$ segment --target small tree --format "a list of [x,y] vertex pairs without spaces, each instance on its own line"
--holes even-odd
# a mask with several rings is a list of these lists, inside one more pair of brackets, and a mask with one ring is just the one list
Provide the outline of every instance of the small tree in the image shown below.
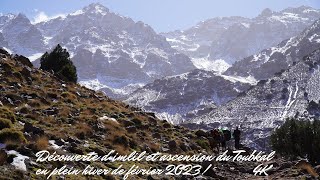
[[77,73],[76,68],[73,63],[70,59],[70,54],[58,44],[54,50],[50,53],[47,52],[43,55],[42,56],[40,61],[41,63],[40,69],[48,71],[53,70],[56,75],[62,79],[66,81],[75,82],[76,84],[77,80]]

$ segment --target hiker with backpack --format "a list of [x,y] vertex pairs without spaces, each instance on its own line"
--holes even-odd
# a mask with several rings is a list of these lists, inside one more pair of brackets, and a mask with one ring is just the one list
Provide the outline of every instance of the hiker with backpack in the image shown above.
[[240,147],[240,137],[241,133],[239,129],[238,128],[237,126],[233,133],[233,136],[235,140],[235,149],[239,149]]

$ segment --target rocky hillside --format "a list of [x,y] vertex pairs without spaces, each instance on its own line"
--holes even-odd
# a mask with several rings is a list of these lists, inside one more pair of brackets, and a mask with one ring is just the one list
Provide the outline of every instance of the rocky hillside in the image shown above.
[[148,111],[155,112],[157,116],[174,124],[178,124],[206,113],[210,112],[218,106],[222,105],[231,100],[237,97],[239,93],[249,88],[250,84],[246,81],[241,82],[239,79],[218,75],[214,72],[201,70],[194,70],[194,71],[180,75],[159,79],[133,92],[124,102],[140,107]]
[[320,58],[320,49],[303,58],[298,61],[288,69],[275,74],[275,76],[267,80],[262,80],[255,86],[250,89],[245,93],[242,93],[241,96],[205,115],[198,117],[193,120],[194,123],[202,123],[209,124],[209,126],[226,126],[233,127],[240,126],[246,133],[246,144],[250,144],[256,148],[266,148],[268,145],[265,140],[276,126],[281,125],[286,118],[298,116],[299,117],[319,116],[320,112],[318,105],[320,98],[319,87],[320,72],[319,68]]
[[[68,15],[60,17],[36,24],[31,24],[29,20],[22,14],[14,15],[1,16],[0,25],[0,29],[5,39],[8,43],[8,47],[13,53],[24,54],[28,56],[33,60],[37,59],[46,51],[50,50],[59,44],[68,49],[77,68],[79,77],[80,83],[95,90],[102,89],[110,96],[114,96],[126,94],[146,83],[150,82],[157,78],[184,73],[189,71],[195,68],[189,58],[173,49],[163,36],[158,35],[150,26],[141,22],[135,22],[131,19],[114,13],[100,4],[92,4],[84,8]],[[6,46],[1,43],[0,46]]]
[[[57,79],[53,74],[33,68],[29,60],[22,56],[12,56],[3,50],[0,50],[0,88],[1,92],[0,97],[0,149],[5,148],[9,157],[10,153],[16,154],[11,161],[8,159],[9,164],[1,167],[0,174],[0,179],[7,176],[17,179],[24,177],[35,177],[34,167],[41,167],[49,165],[35,163],[35,152],[45,149],[57,151],[61,153],[73,153],[82,154],[94,151],[103,154],[112,149],[116,150],[121,154],[130,152],[134,150],[141,151],[154,152],[158,151],[171,153],[196,152],[202,149],[198,143],[194,132],[182,127],[171,125],[165,121],[160,121],[151,113],[147,113],[117,101],[112,100],[100,93],[86,88],[77,84],[70,84]],[[11,121],[5,130],[3,121]],[[21,163],[13,163],[20,160],[14,158],[19,158],[24,157]],[[1,150],[0,164],[3,165],[2,155],[3,151]],[[17,168],[17,174],[12,174],[14,168]],[[113,164],[108,163],[107,166],[113,167]],[[10,134],[6,135],[7,130]]]
[[210,19],[199,23],[195,26],[183,31],[176,31],[163,34],[175,49],[190,56],[197,67],[208,70],[222,71],[226,70],[229,66],[235,62],[258,52],[264,49],[275,45],[284,40],[296,35],[312,24],[316,20],[320,18],[320,11],[310,7],[303,6],[296,8],[288,8],[278,12],[271,11],[270,9],[266,9],[258,16],[252,19],[241,17],[226,17]]
[[228,75],[234,75],[246,77],[247,76],[252,76],[259,80],[263,79],[267,79],[273,76],[277,72],[284,70],[291,66],[308,54],[319,48],[320,44],[320,20],[318,20],[298,35],[290,38],[282,42],[276,46],[266,49],[257,54],[248,57],[242,60],[237,62],[229,69],[223,74]]
[[[100,93],[86,88],[77,84],[63,82],[50,73],[35,69],[27,58],[18,55],[12,56],[4,50],[0,50],[0,167],[0,179],[44,179],[44,176],[36,175],[35,171],[40,168],[62,167],[66,165],[81,169],[89,165],[100,168],[107,168],[116,169],[119,164],[110,162],[79,163],[43,162],[36,162],[35,153],[41,150],[55,151],[60,154],[84,154],[95,151],[99,155],[104,155],[114,148],[118,153],[123,154],[134,151],[159,152],[172,154],[199,153],[212,153],[207,141],[205,131],[193,131],[158,120],[153,114],[144,112],[120,102],[112,100]],[[213,162],[204,162],[202,166],[215,165],[216,169],[211,168],[204,174],[196,177],[202,179],[256,179],[261,177],[254,176],[252,170],[259,164],[255,163]],[[278,158],[271,162],[275,167],[269,173],[271,178],[308,178],[312,177],[308,172],[303,164]],[[132,176],[133,179],[159,179],[163,178],[176,179],[183,179],[188,177],[176,176]],[[143,161],[135,164],[142,168],[157,167],[167,167],[168,161],[155,164],[148,164]],[[124,177],[114,177],[107,175],[99,176],[76,176],[77,179],[121,179]],[[75,176],[65,176],[61,175],[52,177],[62,179],[75,178]],[[129,168],[132,164],[123,162],[124,168]],[[320,168],[316,169],[319,173]]]

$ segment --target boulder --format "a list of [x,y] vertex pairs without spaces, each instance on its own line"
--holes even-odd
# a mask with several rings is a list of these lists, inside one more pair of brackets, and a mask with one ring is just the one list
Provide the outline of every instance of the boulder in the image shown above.
[[134,126],[130,126],[126,127],[127,132],[130,133],[136,133],[137,132],[137,128]]
[[31,71],[30,67],[24,67],[21,72],[21,76],[22,75],[26,78],[32,77],[31,76]]
[[16,55],[14,58],[15,60],[23,64],[24,65],[25,65],[31,68],[33,67],[33,65],[28,58],[25,57],[20,55]]
[[10,54],[5,50],[1,48],[0,49],[0,54],[7,55],[5,56],[10,56]]
[[171,150],[175,150],[177,147],[177,142],[174,140],[172,140],[168,142],[169,149]]
[[27,122],[24,124],[24,132],[33,133],[31,134],[38,135],[44,135],[44,130],[38,127],[33,126],[31,123]]

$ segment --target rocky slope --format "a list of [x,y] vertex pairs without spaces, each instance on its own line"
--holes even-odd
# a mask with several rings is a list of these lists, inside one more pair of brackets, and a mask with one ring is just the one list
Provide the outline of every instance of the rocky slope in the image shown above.
[[252,76],[259,80],[263,79],[267,79],[274,75],[274,73],[281,71],[282,69],[286,69],[302,58],[316,49],[319,48],[320,42],[320,20],[318,20],[301,33],[298,35],[282,42],[276,46],[266,49],[257,54],[251,56],[242,60],[242,61],[237,62],[229,69],[223,74],[227,75]]
[[[166,122],[158,120],[153,114],[144,112],[120,102],[112,100],[101,93],[90,90],[77,84],[63,82],[50,73],[33,68],[31,62],[23,56],[12,56],[4,50],[0,50],[0,108],[0,119],[1,123],[0,130],[0,179],[44,179],[44,176],[34,174],[37,169],[60,167],[66,165],[81,169],[89,165],[99,168],[107,168],[116,169],[119,164],[111,162],[100,163],[96,162],[82,163],[36,162],[35,153],[42,149],[65,155],[72,154],[85,154],[93,151],[101,155],[108,153],[111,149],[115,149],[118,153],[122,154],[134,151],[146,151],[150,153],[158,151],[164,153],[212,153],[207,143],[205,132],[201,131],[193,131],[177,126],[173,126]],[[210,164],[217,167],[216,169],[210,168],[206,173],[196,177],[200,179],[256,179],[264,177],[254,176],[252,170],[259,164],[255,163],[213,162],[206,162],[201,164],[206,167]],[[271,178],[309,178],[312,176],[306,172],[304,167],[295,162],[278,158],[271,162],[275,167],[269,173]],[[195,177],[175,176],[132,176],[133,179],[160,179],[164,178],[175,179],[195,178]],[[122,176],[100,175],[102,176],[76,176],[77,179],[122,179]],[[135,164],[147,169],[151,166],[160,167],[168,166],[167,161],[155,164],[148,164],[144,162],[140,162]],[[76,177],[60,175],[52,178],[67,179]],[[129,168],[133,164],[123,163],[125,168]],[[315,167],[319,174],[320,168]]]
[[239,97],[218,108],[214,111],[202,116],[195,118],[192,122],[209,124],[209,126],[226,126],[231,128],[233,127],[240,126],[246,133],[245,138],[246,144],[250,144],[256,148],[266,148],[268,145],[266,139],[275,127],[281,125],[286,118],[298,116],[298,117],[319,116],[318,103],[320,99],[319,88],[320,70],[319,72],[320,54],[320,49],[301,59],[289,68],[278,73],[273,77],[267,80],[261,80],[258,84]]
[[92,4],[70,14],[33,25],[24,15],[17,15],[3,16],[0,25],[5,40],[10,44],[8,48],[15,53],[28,55],[33,60],[39,58],[44,52],[49,50],[59,44],[68,49],[77,68],[79,77],[80,83],[95,90],[102,89],[110,96],[114,96],[126,94],[146,83],[150,82],[157,78],[184,73],[195,68],[189,58],[173,49],[163,36],[158,35],[151,27],[141,22],[135,22],[131,19],[111,12],[105,7],[100,4]]
[[[34,168],[50,167],[47,163],[41,164],[35,162],[35,152],[45,149],[65,154],[71,153],[82,154],[94,151],[103,154],[112,149],[116,150],[121,154],[130,152],[134,150],[152,152],[156,151],[178,153],[197,151],[203,149],[196,143],[197,139],[194,132],[185,128],[171,125],[154,117],[154,114],[143,112],[139,109],[131,107],[121,102],[115,101],[105,96],[100,92],[95,92],[77,84],[69,84],[58,79],[52,74],[33,68],[29,60],[22,56],[12,56],[3,50],[0,50],[0,131],[0,179],[10,177],[14,179],[26,179],[30,177],[42,180],[43,176],[35,176]],[[13,160],[8,159],[4,166],[3,149],[9,154],[14,153]],[[13,122],[9,129],[4,129],[3,117]],[[100,167],[114,167],[113,163],[108,163],[104,165],[95,164]],[[14,158],[26,157],[19,164]],[[4,132],[9,130],[10,136],[5,136]],[[76,167],[83,165],[79,163]]]
[[159,79],[133,92],[124,102],[140,107],[148,111],[155,112],[157,116],[174,124],[178,124],[211,111],[217,107],[215,106],[220,106],[233,99],[241,92],[249,88],[250,86],[249,82],[244,79],[242,83],[239,79],[218,75],[214,72],[201,70],[194,70],[194,71],[180,75]]
[[316,20],[320,18],[320,11],[310,7],[303,6],[296,8],[288,8],[279,12],[274,12],[269,9],[265,9],[260,15],[252,19],[240,17],[226,17],[210,19],[199,23],[195,26],[183,31],[176,31],[163,34],[175,49],[190,56],[196,66],[207,70],[224,71],[233,63],[258,52],[266,48],[273,46],[286,39],[296,35],[312,24]]

